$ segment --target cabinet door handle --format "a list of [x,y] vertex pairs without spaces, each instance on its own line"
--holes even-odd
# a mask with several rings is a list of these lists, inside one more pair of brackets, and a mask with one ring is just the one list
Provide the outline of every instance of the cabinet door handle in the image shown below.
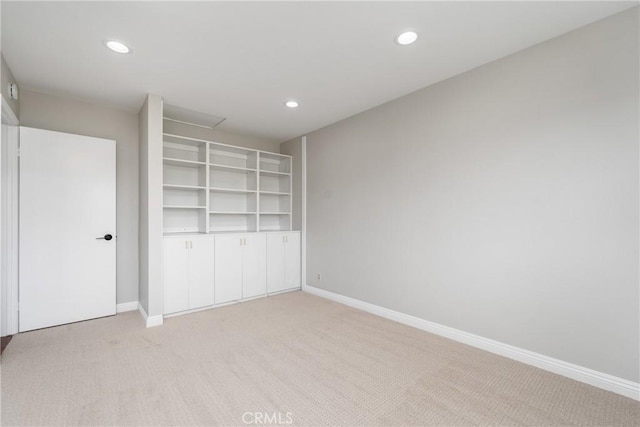
[[189,248],[188,244],[190,243],[187,241],[185,241],[185,249],[188,249]]
[[193,243],[194,242],[190,241],[189,244],[190,249],[194,248],[193,247]]

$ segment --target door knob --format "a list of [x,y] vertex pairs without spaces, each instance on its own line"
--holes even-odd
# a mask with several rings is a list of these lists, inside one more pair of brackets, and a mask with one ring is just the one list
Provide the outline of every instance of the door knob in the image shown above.
[[112,240],[113,236],[110,234],[106,234],[102,237],[95,238],[98,240],[102,240],[101,239],[109,241],[110,240]]

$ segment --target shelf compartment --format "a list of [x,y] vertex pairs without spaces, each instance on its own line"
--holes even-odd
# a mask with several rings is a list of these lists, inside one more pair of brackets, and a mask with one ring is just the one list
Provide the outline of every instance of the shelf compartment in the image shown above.
[[209,228],[210,232],[252,232],[257,231],[257,214],[241,213],[209,213]]
[[221,215],[255,215],[258,213],[256,212],[236,211],[209,211],[210,214]]
[[163,210],[163,233],[167,234],[184,233],[206,233],[207,210],[203,207],[191,207],[165,206]]
[[207,144],[203,141],[182,138],[167,134],[163,134],[163,157],[177,160],[206,163],[206,150]]
[[211,191],[209,197],[209,210],[216,212],[256,212],[257,207],[256,192],[221,192]]
[[260,192],[265,193],[273,192],[274,193],[289,193],[291,189],[291,175],[285,175],[275,174],[260,172]]
[[278,195],[289,195],[292,193],[286,192],[266,191],[260,190],[262,191],[258,192],[261,194]]
[[206,166],[203,164],[192,164],[181,162],[165,161],[163,167],[163,184],[168,186],[197,187],[205,187],[206,183]]
[[259,223],[259,231],[289,231],[291,228],[291,215],[287,213],[288,214],[269,214],[261,213]]
[[261,169],[260,172],[261,175],[272,176],[278,177],[279,176],[288,176],[291,174],[287,172],[268,171],[264,170]]
[[186,207],[206,207],[206,191],[203,189],[184,187],[163,187],[163,204],[167,207],[175,206]]
[[218,188],[230,190],[240,190],[255,191],[257,186],[257,176],[256,172],[243,169],[211,166],[209,176],[209,186],[213,188]]
[[163,157],[163,165],[169,165],[182,167],[197,168],[201,167],[206,166],[206,162],[179,159],[177,158]]
[[256,150],[246,149],[239,147],[235,147],[214,143],[210,143],[209,150],[209,163],[221,166],[226,166],[235,167],[253,170],[257,170],[257,159],[258,155]]
[[284,212],[289,213],[291,208],[291,198],[289,194],[279,193],[267,193],[261,192],[259,196],[260,204],[260,213],[277,212]]
[[212,169],[219,170],[224,170],[236,172],[241,173],[252,173],[256,172],[256,168],[249,168],[237,166],[233,166],[220,164],[211,163],[210,166]]
[[285,155],[281,155],[274,153],[260,152],[260,170],[262,171],[276,173],[284,173],[289,174],[291,171],[291,157]]
[[210,187],[209,190],[215,192],[236,193],[255,193],[258,191],[254,190],[234,189],[224,188]]
[[201,189],[203,190],[207,188],[204,186],[199,186],[181,185],[167,184],[163,184],[163,188],[168,189],[175,189],[196,190]]

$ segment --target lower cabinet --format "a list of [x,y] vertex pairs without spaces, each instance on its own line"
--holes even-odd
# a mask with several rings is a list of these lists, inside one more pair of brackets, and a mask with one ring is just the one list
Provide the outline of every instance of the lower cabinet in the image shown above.
[[164,314],[169,314],[251,298],[291,289],[300,288],[301,281],[300,250],[300,232],[260,232],[256,233],[195,235],[187,236],[168,236],[164,238],[163,258]]
[[261,233],[250,233],[252,234],[215,235],[215,304],[225,303],[266,294],[266,235]]
[[283,232],[281,233],[268,233],[267,238],[267,292],[272,293],[300,287],[301,279],[300,232]]
[[207,236],[190,236],[185,238],[172,237],[164,239],[163,263],[164,273],[164,315],[187,310],[214,305],[214,240]]

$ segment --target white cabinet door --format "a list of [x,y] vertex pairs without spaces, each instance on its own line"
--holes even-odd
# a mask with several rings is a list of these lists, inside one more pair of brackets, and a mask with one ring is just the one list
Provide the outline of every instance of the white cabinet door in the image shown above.
[[284,256],[284,289],[299,288],[301,283],[301,257],[300,253],[301,249],[300,233],[285,233]]
[[285,252],[284,248],[285,244],[285,234],[281,233],[267,233],[267,289],[268,293],[278,292],[284,289],[285,277]]
[[263,234],[248,234],[243,237],[244,241],[243,250],[243,283],[242,298],[249,298],[266,294],[266,236]]
[[214,305],[214,238],[211,236],[203,236],[201,237],[190,237],[189,243],[189,309],[197,308]]
[[242,238],[238,235],[220,235],[215,237],[215,274],[215,287],[214,298],[215,304],[219,304],[232,301],[239,300],[242,298]]
[[188,240],[180,238],[169,238],[164,240],[163,262],[164,276],[164,304],[163,313],[168,314],[186,310],[189,308],[189,259]]

